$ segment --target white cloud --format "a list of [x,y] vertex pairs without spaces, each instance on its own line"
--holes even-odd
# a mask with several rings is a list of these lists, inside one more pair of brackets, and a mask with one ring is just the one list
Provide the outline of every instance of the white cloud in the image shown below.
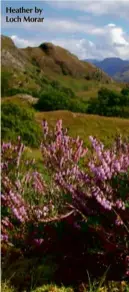
[[110,23],[109,22],[108,27],[115,27],[116,25],[112,23]]
[[[119,57],[125,59],[129,59],[129,35],[127,35],[121,27],[117,26],[113,23],[109,23],[109,24],[101,28],[93,26],[88,24],[84,26],[80,23],[75,22],[71,21],[63,20],[59,22],[55,20],[51,20],[51,25],[49,25],[49,29],[53,29],[57,36],[62,32],[66,32],[66,35],[64,33],[62,37],[52,37],[48,34],[47,39],[43,38],[42,34],[37,34],[34,38],[28,39],[23,39],[16,35],[12,35],[11,37],[15,43],[18,47],[37,46],[41,43],[47,41],[52,42],[57,45],[59,45],[67,49],[78,56],[78,57],[82,59],[89,58],[97,58],[102,59],[108,57]],[[95,41],[91,41],[87,38],[90,33],[96,36]],[[75,36],[74,35],[75,32],[83,33],[83,38]],[[67,37],[69,33],[71,34]]]
[[52,42],[56,45],[62,46],[63,47],[69,50],[80,58],[80,59],[91,58],[92,54],[92,49],[94,52],[95,47],[94,43],[91,42],[91,41],[84,39],[55,39],[57,40],[52,40]]
[[98,35],[95,42],[92,42],[87,39],[83,38],[84,39],[72,39],[70,40],[66,39],[60,40],[60,39],[53,41],[55,44],[60,45],[73,52],[73,53],[78,55],[80,59],[91,58],[95,58],[102,59],[108,57],[119,57],[125,59],[129,59],[129,36],[125,33],[121,27],[118,27],[114,24],[108,24],[107,26],[103,27],[104,34],[102,34]]
[[114,43],[119,45],[123,45],[127,46],[126,45],[128,46],[129,44],[126,40],[125,37],[127,36],[125,36],[123,31],[121,27],[118,27],[114,26],[110,28],[113,28],[109,30],[109,36],[111,39],[112,43]]
[[99,39],[98,37],[98,41],[100,41],[103,45],[106,49],[106,47],[110,49],[111,52],[117,56],[125,59],[129,59],[129,36],[125,33],[121,27],[117,27],[116,25],[112,26],[108,25],[105,28],[105,35],[101,38]]
[[108,50],[102,48],[98,48],[98,45],[86,39],[73,39],[69,40],[65,39],[57,39],[51,41],[56,45],[62,46],[63,47],[69,50],[76,55],[81,59],[93,58],[98,59],[102,59],[107,57],[111,57],[114,56],[115,58],[115,54],[114,54]]
[[38,44],[36,42],[32,40],[28,40],[21,38],[16,35],[12,35],[11,38],[14,42],[16,46],[22,48],[30,46],[34,46]]

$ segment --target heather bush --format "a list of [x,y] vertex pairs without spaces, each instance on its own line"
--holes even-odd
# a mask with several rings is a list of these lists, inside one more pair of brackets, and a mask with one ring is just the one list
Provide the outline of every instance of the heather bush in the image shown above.
[[[120,138],[117,139],[111,149],[105,149],[103,144],[93,137],[89,137],[92,145],[92,154],[84,169],[79,168],[78,163],[82,157],[84,157],[87,151],[87,149],[83,147],[83,141],[79,137],[76,139],[72,138],[67,135],[67,131],[62,130],[62,122],[58,121],[54,134],[50,133],[48,136],[48,127],[46,122],[44,122],[44,137],[49,137],[41,145],[41,149],[43,154],[45,158],[44,163],[45,163],[56,171],[56,178],[60,180],[65,183],[69,181],[71,178],[75,180],[80,183],[73,186],[70,184],[66,184],[66,188],[75,191],[74,196],[77,190],[77,194],[81,185],[85,191],[85,200],[94,200],[102,206],[105,209],[109,211],[115,208],[125,210],[125,205],[128,210],[128,202],[129,198],[128,195],[129,163],[129,146],[127,142],[122,142]],[[119,198],[120,200],[124,199],[124,202],[118,203]]]
[[[2,239],[4,243],[10,243],[17,247],[19,247],[25,252],[31,249],[33,245],[44,247],[46,242],[48,247],[53,240],[55,249],[56,247],[55,242],[57,234],[53,228],[57,228],[61,236],[67,237],[67,232],[73,232],[73,238],[77,238],[72,230],[77,229],[84,246],[78,242],[78,252],[80,257],[84,257],[84,254],[93,254],[97,256],[103,255],[103,259],[110,256],[110,261],[103,265],[100,259],[98,265],[102,265],[107,269],[109,263],[117,259],[118,265],[122,265],[124,273],[129,276],[129,143],[118,137],[109,149],[104,147],[103,143],[99,141],[94,137],[89,137],[91,144],[90,154],[79,137],[73,138],[68,135],[67,130],[62,128],[62,121],[58,121],[54,130],[49,129],[47,122],[43,120],[43,129],[44,133],[41,148],[43,163],[49,171],[52,183],[46,184],[42,174],[37,171],[33,161],[26,161],[24,154],[24,147],[19,138],[17,144],[5,143],[2,144]],[[70,213],[71,218],[67,220],[67,229],[63,229],[62,216]],[[55,227],[50,227],[48,223],[52,221],[56,223]],[[87,234],[83,239],[82,234]]]
[[1,166],[2,170],[2,193],[1,197],[2,205],[1,213],[2,217],[2,238],[3,242],[8,242],[17,246],[25,248],[27,240],[31,240],[31,236],[36,245],[44,239],[34,237],[36,236],[32,231],[36,225],[38,221],[43,220],[54,213],[53,209],[54,207],[50,198],[50,194],[52,191],[52,187],[46,185],[46,183],[39,172],[36,171],[35,166],[34,160],[25,160],[25,146],[21,142],[19,137],[17,144],[7,143],[2,143],[2,162]]
[[92,153],[86,162],[85,168],[80,168],[79,163],[80,159],[85,155],[87,151],[83,146],[83,142],[79,138],[75,139],[69,137],[65,131],[63,130],[61,121],[59,121],[56,126],[55,132],[52,134],[48,129],[47,123],[44,123],[44,132],[46,139],[41,147],[43,155],[45,158],[44,163],[55,172],[55,179],[57,183],[64,192],[71,195],[71,199],[72,201],[71,206],[77,213],[82,214],[82,218],[85,218],[85,220],[87,227],[96,233],[101,242],[99,249],[108,252],[113,251],[122,254],[124,253],[128,261],[129,245],[129,145],[126,141],[122,142],[121,138],[117,138],[111,149],[105,149],[104,145],[95,138],[91,136],[90,139],[92,147]]

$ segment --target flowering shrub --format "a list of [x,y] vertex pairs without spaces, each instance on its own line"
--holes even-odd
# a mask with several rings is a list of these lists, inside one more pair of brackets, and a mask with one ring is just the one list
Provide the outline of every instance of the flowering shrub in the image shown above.
[[86,237],[87,245],[87,252],[91,242],[91,238],[95,238],[94,251],[97,245],[99,252],[106,254],[112,253],[118,255],[119,261],[123,259],[126,269],[126,275],[128,275],[129,253],[129,145],[126,140],[123,142],[119,136],[110,149],[105,149],[104,145],[94,137],[90,137],[91,147],[88,154],[88,149],[83,145],[83,141],[78,137],[76,139],[68,136],[67,131],[62,128],[62,121],[58,121],[54,130],[49,130],[47,122],[44,120],[43,125],[44,134],[41,149],[44,165],[51,171],[53,183],[46,184],[41,173],[35,170],[35,165],[33,160],[29,161],[25,159],[24,151],[24,147],[19,138],[16,146],[9,143],[2,143],[2,240],[5,242],[10,242],[27,248],[27,243],[32,244],[41,245],[44,241],[44,232],[42,222],[49,222],[53,214],[53,210],[58,203],[58,214],[63,213],[63,208],[67,212],[71,209],[79,216],[79,220],[74,218],[73,228],[81,230],[86,228],[88,236]]
[[62,123],[60,120],[56,126],[55,133],[49,133],[47,122],[44,123],[44,127],[45,141],[41,147],[45,159],[44,161],[48,167],[55,171],[55,179],[57,183],[64,192],[71,195],[71,201],[72,199],[71,207],[81,214],[85,221],[91,231],[96,233],[101,241],[101,248],[108,252],[114,251],[115,252],[125,253],[127,256],[129,252],[129,144],[125,141],[123,142],[120,137],[117,138],[113,146],[109,149],[105,149],[104,145],[95,138],[91,136],[90,138],[92,149],[91,153],[86,160],[86,165],[82,168],[78,165],[81,158],[86,156],[87,150],[83,145],[83,143],[79,138],[75,139],[68,136],[66,131],[62,130]]
[[[2,229],[1,227],[2,239],[3,241],[15,244],[20,241],[24,242],[30,235],[30,226],[35,226],[37,222],[42,220],[51,215],[53,208],[52,202],[48,200],[47,196],[50,190],[43,179],[41,174],[35,170],[35,164],[34,160],[25,160],[25,146],[21,142],[19,137],[18,139],[17,145],[13,145],[12,143],[2,143],[2,149],[1,153],[2,161],[1,165],[2,171],[2,193],[1,197],[2,205]],[[39,239],[34,238],[35,244]]]
[[[56,172],[56,181],[66,192],[70,192],[73,198],[73,204],[78,201],[82,196],[81,203],[88,205],[88,201],[92,201],[102,208],[107,211],[116,211],[121,210],[121,217],[124,213],[125,209],[128,210],[129,204],[129,189],[128,185],[129,181],[129,144],[125,142],[124,144],[118,137],[111,149],[105,149],[103,144],[93,137],[89,137],[92,145],[92,153],[89,160],[83,169],[79,166],[79,162],[82,157],[86,156],[87,150],[83,145],[83,141],[78,138],[74,139],[68,136],[66,131],[62,130],[62,121],[58,121],[54,134],[48,135],[48,127],[46,121],[44,124],[44,133],[45,141],[41,146],[41,150],[45,159],[44,162],[47,166]],[[73,180],[73,184],[69,183]],[[93,213],[92,208],[90,213]],[[118,220],[116,222],[118,225]]]

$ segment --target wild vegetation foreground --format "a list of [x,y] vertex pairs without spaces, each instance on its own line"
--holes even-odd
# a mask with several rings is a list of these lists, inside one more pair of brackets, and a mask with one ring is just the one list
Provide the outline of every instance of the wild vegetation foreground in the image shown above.
[[[128,291],[128,285],[126,284],[129,274],[129,165],[129,146],[127,141],[118,137],[111,147],[106,148],[103,143],[99,141],[94,137],[90,136],[91,147],[89,152],[87,147],[83,145],[83,141],[78,137],[74,138],[69,136],[66,129],[63,129],[61,120],[58,120],[54,131],[49,130],[47,122],[43,121],[43,139],[41,144],[42,162],[42,166],[36,165],[33,159],[27,157],[26,149],[19,138],[17,143],[12,144],[11,142],[2,144],[2,230],[3,280],[10,280],[11,284],[19,291],[30,291],[35,287],[50,282],[54,282],[59,285],[64,284],[68,286],[78,287],[78,292],[81,284],[89,281],[94,281],[94,287],[89,285],[89,291],[102,291],[110,288],[102,288],[105,278],[108,280],[121,280],[120,291]],[[87,290],[84,283],[83,291]]]

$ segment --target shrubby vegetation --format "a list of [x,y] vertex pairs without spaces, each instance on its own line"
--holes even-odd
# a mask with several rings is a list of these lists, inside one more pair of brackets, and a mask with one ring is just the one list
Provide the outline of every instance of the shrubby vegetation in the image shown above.
[[[106,149],[103,144],[94,137],[90,137],[92,149],[88,154],[88,149],[83,146],[83,142],[79,137],[73,138],[67,134],[67,130],[62,128],[62,121],[58,121],[54,131],[49,130],[47,122],[44,121],[43,126],[44,134],[41,146],[42,158],[43,163],[50,174],[51,180],[47,183],[44,178],[43,174],[38,172],[33,160],[29,161],[24,155],[24,146],[18,138],[17,144],[7,143],[2,143],[2,251],[5,256],[12,251],[12,255],[21,260],[33,257],[40,266],[39,270],[41,273],[41,263],[47,255],[54,261],[56,257],[56,268],[55,277],[61,284],[64,280],[68,283],[86,280],[86,269],[96,277],[101,275],[108,270],[107,275],[113,279],[127,279],[129,275],[129,144],[118,137],[111,148]],[[25,273],[23,285],[28,281]],[[30,291],[30,283],[27,282],[28,291]],[[15,282],[14,274],[10,281]],[[41,279],[37,279],[37,283],[41,283]],[[62,193],[65,199],[62,202]]]
[[9,86],[9,77],[7,72],[3,72],[5,73],[2,73],[2,96],[13,96],[19,94],[26,94],[31,95],[38,98],[38,101],[35,107],[37,110],[42,111],[64,110],[70,110],[74,112],[81,112],[85,113],[86,111],[86,104],[80,100],[79,99],[75,94],[72,89],[61,85],[59,81],[53,80],[54,81],[49,80],[46,78],[41,78],[40,83],[41,88],[38,90],[30,89],[19,87],[15,87]]
[[69,95],[69,98],[75,97],[75,93],[73,92],[71,88],[65,87],[60,84],[57,80],[54,80],[50,82],[51,87],[55,89],[65,93],[65,95],[66,93],[68,97]]
[[4,69],[1,73],[1,96],[4,97],[13,96],[17,94],[26,94],[31,95],[35,97],[39,97],[39,91],[37,90],[20,87],[15,87],[12,85],[13,81],[12,82],[13,78],[13,74],[12,72],[4,71]]
[[106,88],[101,88],[98,92],[98,97],[91,98],[85,101],[80,98],[76,96],[75,92],[70,88],[61,85],[60,81],[54,80],[50,80],[46,77],[42,77],[39,81],[40,85],[40,89],[30,89],[19,87],[14,87],[10,85],[11,80],[12,76],[11,73],[6,72],[2,71],[2,96],[12,96],[18,94],[28,94],[38,98],[35,108],[40,111],[68,110],[75,112],[102,115],[100,116],[118,117],[129,118],[129,86],[127,86],[121,90],[121,92],[114,91]]
[[23,88],[19,87],[20,88],[11,87],[13,88],[8,89],[7,95],[5,96],[13,96],[19,94],[26,94],[30,95],[34,97],[37,97],[38,98],[40,94],[40,91],[36,90],[38,91],[29,89],[25,88],[27,89]]
[[12,76],[11,72],[6,71],[2,71],[1,74],[1,96],[3,97],[8,95],[8,91],[10,86],[10,83]]
[[44,90],[40,95],[40,97],[38,101],[35,106],[35,108],[41,111],[45,111],[64,110],[70,110],[74,112],[83,112],[87,111],[84,109],[86,108],[85,104],[76,97],[74,96],[73,92],[69,89],[65,88],[65,89],[66,90],[62,89],[52,88],[48,90],[44,92]]
[[118,117],[129,118],[129,87],[125,87],[120,93],[104,88],[100,89],[98,93],[98,98],[96,98],[89,100],[89,103],[87,111],[88,113],[101,115],[104,116],[111,116]]
[[105,116],[114,117],[120,117],[129,118],[129,87],[126,87],[121,90],[121,92],[116,92],[112,90],[110,90],[106,88],[101,88],[98,92],[98,97],[92,98],[87,101],[83,101],[79,98],[75,96],[73,92],[70,89],[61,87],[59,83],[55,81],[52,82],[53,87],[48,87],[50,88],[46,91],[41,92],[40,95],[38,102],[36,105],[36,109],[42,111],[65,110],[69,110],[75,112],[94,114]]
[[67,109],[68,105],[69,99],[65,93],[57,90],[55,89],[51,89],[45,92],[41,93],[40,97],[36,105],[36,109],[40,110],[41,111],[50,111],[54,110]]
[[129,87],[126,87],[121,90],[121,92],[116,92],[112,90],[105,88],[101,88],[98,92],[98,97],[92,98],[87,101],[83,101],[78,97],[75,94],[70,88],[64,87],[57,81],[48,81],[41,89],[37,91],[29,89],[19,88],[11,88],[4,91],[4,95],[6,92],[6,96],[12,96],[20,93],[24,94],[28,94],[38,98],[36,105],[34,106],[36,110],[43,111],[67,110],[74,112],[86,113],[91,114],[95,114],[103,116],[129,118]]
[[17,137],[20,136],[25,144],[34,147],[40,146],[39,145],[41,137],[41,132],[40,128],[35,121],[34,110],[23,105],[18,105],[10,102],[6,103],[4,103],[6,102],[2,103],[1,112],[1,126],[2,132],[1,130],[2,140],[7,140],[16,141]]
[[86,111],[86,104],[77,97],[71,88],[65,87],[60,84],[61,83],[55,80],[51,81],[49,81],[47,79],[47,84],[43,90],[42,88],[39,94],[39,99],[35,107],[37,109],[40,111],[45,111],[64,110],[69,110],[75,112],[81,112],[85,113]]

